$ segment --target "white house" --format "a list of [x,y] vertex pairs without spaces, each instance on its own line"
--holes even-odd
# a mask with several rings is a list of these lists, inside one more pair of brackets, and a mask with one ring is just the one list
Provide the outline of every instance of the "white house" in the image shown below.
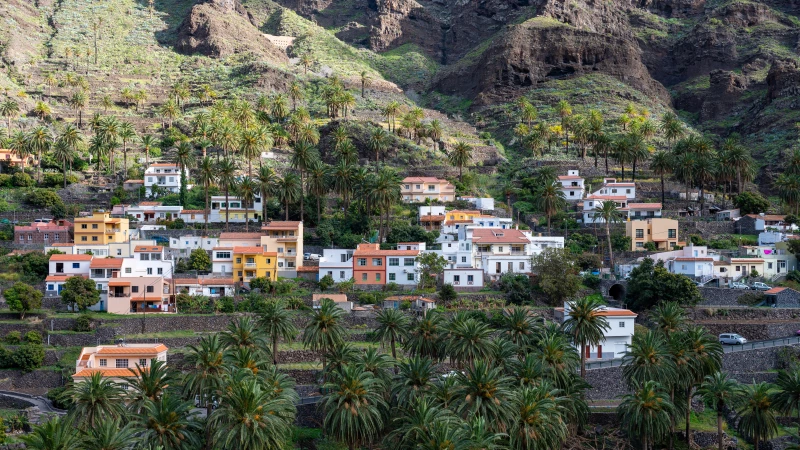
[[[226,212],[227,210],[228,220],[229,223],[243,223],[246,221],[245,216],[249,217],[250,221],[257,221],[261,219],[262,207],[262,201],[259,195],[255,197],[253,203],[249,205],[245,205],[239,197],[229,194],[227,204],[229,205],[226,210],[226,201],[224,195],[217,195],[209,197],[209,207],[208,222],[213,223],[220,223],[225,222]],[[181,210],[180,217],[187,223],[204,223],[206,219],[204,210]]]
[[326,275],[330,275],[336,283],[350,280],[353,276],[353,264],[352,259],[354,250],[350,249],[323,249],[322,257],[319,260],[319,275],[320,279]]
[[484,285],[484,277],[483,270],[479,268],[459,267],[451,267],[443,270],[443,280],[444,284],[450,284],[457,290],[480,290]]
[[788,251],[785,244],[779,243],[778,246],[772,245],[747,246],[743,247],[746,256],[758,258],[764,261],[763,276],[769,279],[773,279],[781,276],[785,276],[788,272],[797,269],[797,259],[794,254]]
[[626,209],[623,213],[627,212],[627,217],[632,220],[636,220],[648,218],[658,218],[662,217],[662,203],[628,203]]
[[334,302],[336,305],[338,307],[349,313],[353,311],[353,301],[349,301],[346,294],[332,294],[321,293],[317,294],[312,294],[312,309],[319,309],[321,304],[322,299],[328,299]]
[[386,251],[386,277],[387,283],[395,283],[402,286],[412,286],[417,284],[419,280],[419,265],[415,258],[425,250],[425,245],[423,242],[421,251],[419,248],[408,250],[402,249]]
[[564,198],[568,201],[578,201],[584,198],[585,190],[585,182],[584,178],[580,176],[578,170],[568,170],[568,175],[563,175],[558,177],[558,181],[561,185],[561,190],[564,194]]
[[[144,176],[144,185],[146,189],[146,195],[152,195],[154,185],[161,189],[173,193],[179,192],[181,187],[181,179],[179,167],[175,164],[169,163],[155,163],[150,165],[145,171]],[[188,170],[184,168],[184,173],[186,180],[190,180]],[[187,189],[191,189],[191,185],[187,185]]]
[[680,274],[696,278],[708,278],[714,276],[714,259],[710,257],[677,257],[671,262],[672,273]]
[[473,267],[483,269],[490,279],[496,279],[506,272],[523,273],[529,273],[531,269],[531,257],[547,248],[564,248],[564,237],[549,237],[544,239],[534,238],[529,233],[514,229],[499,229],[479,228],[471,230],[471,239],[473,243]]
[[466,196],[462,197],[458,197],[457,199],[469,202],[475,208],[482,211],[492,211],[495,209],[494,204],[494,198],[481,198],[470,196]]
[[147,201],[138,203],[138,205],[129,206],[124,213],[134,218],[141,223],[154,222],[158,220],[173,220],[179,218],[183,207],[179,205],[171,206],[165,206],[161,202]]
[[615,178],[605,178],[602,186],[597,190],[592,193],[592,195],[599,196],[624,196],[627,200],[632,200],[636,198],[636,185],[632,182],[617,182]]
[[221,246],[212,248],[212,272],[216,274],[228,274],[233,275],[233,246]]
[[[631,344],[634,333],[634,325],[637,314],[629,310],[625,309],[602,306],[597,314],[605,318],[610,328],[604,332],[604,339],[598,346],[587,346],[586,350],[586,355],[587,359],[611,359],[622,358]],[[555,320],[563,322],[569,318],[570,305],[567,301],[563,308],[555,308],[554,315]]]
[[609,195],[591,194],[583,202],[583,206],[582,210],[583,214],[583,223],[587,224],[600,223],[605,223],[604,218],[597,216],[597,211],[602,207],[605,202],[614,202],[619,210],[623,210],[627,208],[628,202],[628,198],[624,195]]
[[198,236],[186,235],[184,236],[170,238],[170,248],[180,255],[189,255],[193,250],[200,249],[207,251],[211,251],[215,247],[219,246],[218,238]]

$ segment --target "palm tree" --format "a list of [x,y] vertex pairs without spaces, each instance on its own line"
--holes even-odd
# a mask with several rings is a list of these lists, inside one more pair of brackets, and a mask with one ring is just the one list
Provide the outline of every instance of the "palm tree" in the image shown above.
[[205,206],[204,211],[205,230],[208,234],[209,199],[209,189],[215,182],[217,173],[217,169],[213,161],[210,157],[203,157],[198,166],[197,174],[198,180],[203,187],[204,191]]
[[[207,416],[211,416],[212,406],[212,397],[220,394],[225,387],[224,378],[226,371],[226,367],[224,363],[224,357],[225,346],[217,334],[201,337],[199,344],[189,346],[189,352],[186,357],[186,362],[192,369],[187,374],[183,383],[184,396],[192,398],[196,396],[201,399],[201,406],[205,405],[207,409]],[[212,428],[207,427],[206,432],[208,436]],[[206,448],[210,448],[210,443],[207,443]]]
[[230,191],[234,189],[237,183],[236,174],[236,166],[233,160],[226,157],[217,166],[217,173],[216,178],[218,186],[223,189],[225,196],[225,213],[226,231],[228,230],[229,224],[229,199]]
[[519,347],[521,351],[528,346],[533,344],[538,335],[538,328],[535,316],[526,308],[519,306],[514,306],[513,308],[504,310],[503,320],[500,328],[504,336],[508,338],[513,344]]
[[54,160],[62,165],[63,169],[63,187],[67,188],[67,170],[68,164],[71,164],[74,158],[75,153],[63,140],[59,139],[56,143],[53,148],[52,156]]
[[675,413],[675,408],[661,384],[656,381],[650,380],[641,383],[637,382],[633,385],[633,393],[625,395],[622,402],[618,408],[618,414],[623,426],[629,435],[638,436],[642,443],[643,450],[649,450],[653,448],[654,444],[668,435],[671,415]]
[[132,124],[128,122],[123,121],[120,125],[118,136],[122,143],[123,148],[124,164],[124,176],[127,180],[128,173],[127,166],[127,144],[133,141],[137,136],[136,132]]
[[132,444],[136,442],[136,432],[131,423],[123,424],[121,419],[108,417],[104,417],[98,421],[98,425],[87,430],[81,446],[81,450],[128,450],[132,448]]
[[455,375],[459,385],[456,391],[454,400],[456,412],[464,418],[479,417],[485,419],[487,423],[492,424],[492,430],[501,431],[507,429],[508,423],[512,416],[512,408],[511,401],[513,397],[511,387],[513,382],[511,377],[505,375],[499,367],[494,367],[485,360],[476,360],[472,365]]
[[376,157],[376,170],[377,172],[381,153],[387,151],[391,143],[390,142],[389,137],[385,130],[381,128],[376,128],[370,135],[368,145],[371,150],[375,153]]
[[46,117],[50,117],[52,114],[52,110],[50,106],[46,103],[42,101],[38,101],[35,106],[33,110],[35,114],[39,116],[40,120],[44,120]]
[[253,205],[259,189],[257,182],[248,176],[241,178],[236,185],[236,191],[241,201],[245,208],[245,231],[248,232],[249,228],[250,218],[249,213],[251,205]]
[[81,90],[74,93],[70,98],[68,102],[71,108],[75,110],[78,117],[78,129],[82,128],[82,111],[87,106],[88,98],[84,91]]
[[468,144],[462,141],[458,141],[448,155],[448,160],[450,164],[459,168],[459,181],[462,181],[462,173],[463,167],[469,164],[472,158],[472,147]]
[[345,365],[339,372],[334,372],[331,381],[324,384],[323,390],[327,392],[322,401],[323,416],[323,428],[327,434],[347,444],[351,450],[369,444],[380,435],[384,426],[384,417],[388,409],[384,396],[385,386],[382,381],[359,365],[355,364]]
[[[248,166],[248,177],[252,177],[252,162],[253,160],[261,157],[261,153],[269,146],[271,145],[271,138],[265,130],[257,129],[248,129],[243,131],[239,140],[240,150],[240,154],[247,160]],[[269,145],[267,145],[267,140],[270,141]]]
[[344,310],[340,308],[332,301],[328,299],[322,299],[320,303],[320,308],[312,311],[309,315],[309,320],[303,332],[303,342],[304,346],[312,350],[322,352],[323,368],[323,373],[325,369],[325,353],[329,351],[333,348],[342,344],[345,341],[346,331],[342,323],[346,314]]
[[253,350],[260,350],[266,347],[266,339],[261,329],[257,326],[256,322],[249,317],[240,317],[239,319],[230,322],[225,331],[221,333],[220,340],[227,348],[245,348]]
[[215,431],[213,438],[214,448],[234,448],[245,450],[278,449],[285,448],[291,435],[291,427],[295,411],[294,401],[297,396],[293,389],[272,388],[270,383],[262,382],[254,376],[244,373],[241,380],[231,380],[219,408],[210,415],[208,423]]
[[297,101],[302,100],[304,96],[303,90],[301,84],[295,80],[290,85],[288,91],[288,96],[292,102],[292,110],[297,110],[296,105]]
[[168,124],[167,128],[172,128],[173,122],[180,114],[180,108],[176,101],[170,98],[160,107],[158,112],[162,118],[167,120]]
[[129,387],[128,392],[128,409],[135,414],[140,414],[144,409],[146,403],[155,401],[163,396],[168,386],[176,380],[173,373],[168,369],[165,361],[161,361],[156,359],[151,359],[149,367],[136,364],[136,368],[129,368],[131,376],[124,378]]
[[145,153],[146,162],[146,166],[149,167],[150,163],[149,156],[150,158],[150,152],[153,148],[157,147],[158,143],[157,139],[151,135],[146,135],[141,138],[141,144],[143,149]]
[[433,310],[427,310],[421,317],[412,323],[405,342],[404,347],[409,354],[430,358],[434,360],[440,360],[444,357],[443,346],[441,339],[443,332],[443,320],[439,311]]
[[20,113],[20,109],[19,105],[15,100],[8,99],[1,103],[0,104],[0,115],[6,118],[7,122],[7,134],[10,138],[11,134],[11,122],[12,118],[16,117]]
[[700,190],[700,216],[704,215],[703,214],[705,203],[704,187],[709,183],[714,180],[716,173],[716,164],[714,160],[715,156],[701,156],[695,160],[695,165],[693,169],[694,181],[698,183]]
[[308,179],[307,183],[309,192],[316,198],[317,208],[317,222],[322,221],[321,212],[321,200],[325,195],[329,187],[328,166],[318,159],[308,168]]
[[569,129],[569,118],[572,114],[572,108],[570,104],[565,100],[560,100],[556,106],[556,111],[560,118],[561,122],[561,127],[564,133],[565,141],[565,151],[568,151],[569,143],[568,131]]
[[48,152],[53,144],[53,137],[51,132],[46,126],[38,126],[31,131],[28,137],[28,143],[29,147],[37,156],[38,162],[37,181],[41,182],[42,157],[43,153]]
[[778,434],[777,411],[774,402],[775,389],[768,383],[762,382],[744,386],[741,404],[737,410],[738,424],[738,430],[745,438],[754,442],[754,449],[758,450],[761,441],[769,439]]
[[282,121],[289,114],[286,96],[282,94],[278,94],[273,96],[270,107],[270,113],[272,117],[278,121]]
[[433,361],[429,358],[416,355],[404,361],[399,362],[396,380],[392,387],[392,397],[397,398],[397,404],[402,407],[411,405],[420,400],[425,398],[431,391],[435,377]]
[[732,137],[725,140],[721,148],[723,155],[722,159],[727,166],[734,168],[736,173],[737,185],[737,193],[741,195],[743,188],[743,181],[748,178],[754,163],[749,149],[740,144],[738,139]]
[[301,205],[300,212],[301,221],[304,220],[304,174],[318,158],[318,155],[312,146],[305,142],[298,142],[294,144],[291,160],[292,167],[299,171],[300,177],[300,201]]
[[[379,242],[382,242],[384,237],[388,235],[390,214],[391,207],[400,199],[401,185],[401,179],[394,169],[387,167],[383,167],[378,174],[374,183],[369,186],[369,197],[379,209],[385,213],[385,221],[381,219],[379,225]],[[384,234],[384,222],[386,226]]]
[[34,427],[31,433],[19,437],[24,442],[27,449],[36,450],[72,450],[80,447],[81,441],[79,431],[68,418],[60,418],[56,416],[41,425]]
[[397,115],[400,111],[401,106],[399,102],[395,101],[390,101],[384,108],[383,113],[386,118],[387,116],[387,122],[389,126],[389,131],[396,131],[395,119]]
[[685,132],[682,124],[675,113],[671,111],[664,113],[661,120],[660,128],[664,137],[670,145],[678,139],[682,138]]
[[601,307],[605,304],[594,296],[588,296],[568,303],[568,318],[564,321],[563,326],[564,330],[580,348],[581,364],[581,377],[585,379],[585,363],[587,346],[599,346],[605,339],[605,332],[611,329],[604,315],[600,314]]
[[651,159],[650,168],[655,174],[659,175],[661,183],[661,192],[662,206],[665,205],[665,197],[664,176],[672,172],[674,164],[671,154],[665,151],[659,151],[654,153]]
[[777,178],[774,183],[775,188],[778,190],[778,194],[782,201],[788,205],[793,213],[797,213],[800,206],[800,176],[789,174],[791,173],[782,173]]
[[124,392],[118,384],[108,378],[104,378],[100,372],[94,372],[86,381],[75,383],[64,393],[65,397],[71,399],[73,403],[68,417],[85,429],[91,430],[101,423],[101,418],[110,419],[122,419],[125,415],[125,409],[123,401]]
[[174,395],[166,394],[155,399],[146,401],[140,413],[134,417],[134,427],[142,431],[141,438],[141,444],[162,448],[164,450],[188,450],[200,448],[202,440],[201,436],[202,428],[200,424],[194,417],[193,406],[190,402],[186,402]]
[[683,328],[686,323],[686,314],[684,309],[678,302],[670,301],[665,301],[657,304],[652,313],[651,319],[655,324],[657,329],[661,331],[667,337]]
[[280,180],[280,178],[272,167],[268,165],[261,165],[257,174],[257,181],[262,200],[262,221],[266,222],[267,218],[267,208],[268,204],[267,199],[275,193],[278,184]]
[[365,98],[365,91],[366,87],[370,84],[371,79],[367,71],[366,70],[362,70],[359,75],[360,76],[361,88],[361,95],[362,99]]
[[551,234],[551,220],[554,215],[563,210],[566,205],[566,200],[564,196],[564,192],[561,189],[561,184],[555,181],[543,185],[536,193],[536,207],[545,214],[547,218],[547,223],[548,235]]
[[528,386],[518,391],[514,397],[514,417],[509,434],[511,448],[517,450],[525,450],[543,448],[561,448],[569,435],[567,420],[564,416],[565,410],[563,399],[558,390],[553,388],[548,382],[534,387]]
[[278,299],[266,303],[260,311],[260,317],[259,321],[260,325],[272,343],[272,348],[273,364],[278,365],[278,344],[279,340],[290,341],[296,337],[298,331],[293,322],[293,312],[287,306],[284,300]]
[[472,366],[476,360],[480,360],[489,356],[491,351],[491,345],[490,338],[493,331],[488,325],[471,318],[464,320],[452,320],[448,330],[450,339],[446,344],[447,353],[462,366],[465,362],[468,366]]
[[307,75],[308,68],[312,66],[314,62],[311,55],[308,53],[304,53],[301,55],[299,60],[304,69],[304,74]]
[[605,224],[607,243],[609,254],[609,264],[613,271],[614,264],[611,240],[610,223],[619,223],[622,219],[622,214],[613,200],[602,201],[602,203],[596,207],[593,216],[593,220],[601,219]]
[[298,199],[302,196],[301,181],[299,176],[294,173],[290,172],[285,174],[283,178],[280,179],[276,187],[279,197],[285,206],[285,220],[289,221],[289,203],[296,203]]
[[788,371],[783,370],[779,372],[775,384],[778,390],[774,397],[775,408],[781,411],[785,414],[789,415],[796,411],[799,424],[800,422],[800,371],[796,370]]
[[736,403],[742,392],[742,388],[736,380],[729,378],[727,374],[722,372],[717,372],[706,377],[696,393],[701,396],[706,404],[715,410],[717,414],[717,428],[718,450],[723,450],[722,433],[723,416],[725,409]]
[[399,310],[390,308],[382,310],[378,313],[376,320],[378,325],[374,332],[375,338],[382,342],[389,341],[393,358],[397,359],[396,350],[396,342],[404,340],[408,334],[409,320],[408,316]]
[[665,338],[660,332],[649,330],[643,334],[635,336],[624,357],[623,375],[629,386],[635,386],[644,383],[649,380],[668,382],[674,375],[676,368],[675,364],[670,355]]

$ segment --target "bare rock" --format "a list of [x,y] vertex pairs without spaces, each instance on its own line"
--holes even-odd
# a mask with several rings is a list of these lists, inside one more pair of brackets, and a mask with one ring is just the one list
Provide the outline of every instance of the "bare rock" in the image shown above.
[[775,60],[768,73],[766,81],[768,87],[767,98],[771,101],[778,99],[800,96],[800,68],[796,61],[786,60]]
[[703,102],[700,112],[700,118],[702,121],[715,119],[730,113],[733,108],[735,108],[741,96],[747,89],[748,85],[746,77],[737,74],[732,72],[720,70],[715,70],[710,73],[710,86]]
[[238,53],[244,53],[249,52],[275,63],[288,63],[288,57],[267,39],[253,23],[253,19],[237,0],[210,0],[206,2],[195,5],[179,27],[179,36],[176,46],[178,51],[188,54],[198,53],[209,56],[223,58]]

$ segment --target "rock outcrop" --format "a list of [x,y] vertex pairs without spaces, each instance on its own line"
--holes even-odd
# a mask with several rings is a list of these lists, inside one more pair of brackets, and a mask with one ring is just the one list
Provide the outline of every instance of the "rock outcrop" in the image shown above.
[[189,54],[197,53],[214,57],[223,58],[236,53],[251,53],[275,63],[286,63],[288,59],[284,52],[273,45],[258,29],[253,23],[249,14],[237,0],[210,0],[202,3],[195,5],[179,27],[179,33],[176,46],[178,51]]
[[768,73],[766,81],[768,86],[767,97],[770,101],[793,97],[795,101],[800,95],[800,68],[796,61],[786,60],[775,60]]
[[710,86],[700,109],[700,120],[704,121],[716,119],[729,113],[731,109],[735,108],[741,97],[746,91],[748,84],[746,77],[727,71],[718,70],[710,72],[709,79]]

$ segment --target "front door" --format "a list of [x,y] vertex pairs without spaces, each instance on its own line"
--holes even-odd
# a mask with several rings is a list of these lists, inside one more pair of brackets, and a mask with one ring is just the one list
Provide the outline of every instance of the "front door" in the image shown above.
[[602,345],[598,345],[597,352],[597,358],[600,359],[602,358]]
[[498,273],[498,274],[502,272],[501,264],[500,262],[496,262],[496,273]]

